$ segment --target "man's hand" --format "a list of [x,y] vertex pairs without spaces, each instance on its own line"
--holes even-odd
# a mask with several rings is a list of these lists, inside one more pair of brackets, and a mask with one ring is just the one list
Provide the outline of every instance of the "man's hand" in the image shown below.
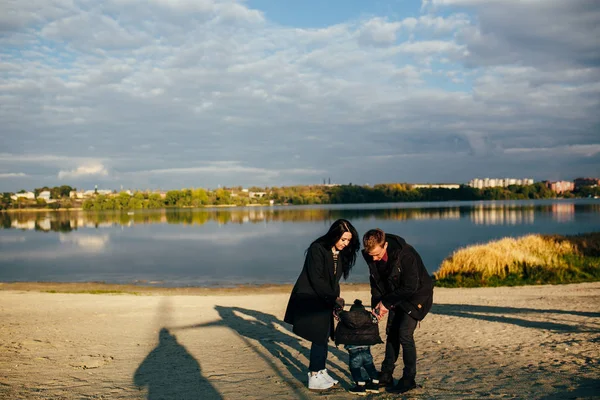
[[376,316],[378,320],[381,320],[389,311],[383,304],[382,302],[379,302],[375,308],[373,309],[372,314]]

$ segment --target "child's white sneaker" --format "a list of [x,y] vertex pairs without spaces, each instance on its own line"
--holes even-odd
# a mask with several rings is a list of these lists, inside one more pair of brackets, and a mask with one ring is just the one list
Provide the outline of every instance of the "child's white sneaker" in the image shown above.
[[325,390],[330,389],[333,385],[325,376],[322,371],[316,373],[308,372],[308,388],[312,390]]
[[339,381],[331,377],[328,373],[327,369],[324,369],[318,372],[320,372],[323,374],[326,379],[327,380],[333,384],[334,385],[336,385],[340,382]]

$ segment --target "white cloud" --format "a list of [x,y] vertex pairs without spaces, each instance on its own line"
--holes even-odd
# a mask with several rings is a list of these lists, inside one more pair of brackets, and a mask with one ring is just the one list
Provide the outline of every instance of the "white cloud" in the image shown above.
[[396,33],[403,24],[400,22],[388,22],[383,18],[376,17],[369,20],[364,23],[359,32],[359,40],[364,43],[380,45],[385,44],[390,44],[396,42]]
[[505,149],[505,152],[510,153],[543,153],[566,154],[584,157],[593,157],[600,154],[600,144],[593,144],[591,145],[570,145],[551,148],[538,147],[534,148],[517,148]]
[[0,178],[13,178],[26,177],[27,175],[27,174],[20,172],[18,173],[0,173]]
[[98,163],[96,164],[92,164],[80,166],[73,170],[64,171],[64,170],[59,171],[58,176],[59,179],[68,179],[79,178],[85,176],[107,176],[108,172],[104,165]]
[[455,53],[464,49],[464,47],[452,41],[447,41],[434,40],[430,41],[426,41],[404,42],[395,48],[402,52],[422,55],[423,54],[433,54],[440,55],[446,53]]

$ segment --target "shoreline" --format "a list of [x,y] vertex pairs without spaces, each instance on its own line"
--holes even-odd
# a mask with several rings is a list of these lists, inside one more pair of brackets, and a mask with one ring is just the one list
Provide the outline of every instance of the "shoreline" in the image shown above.
[[[0,282],[0,291],[15,291],[61,293],[106,294],[164,295],[185,295],[204,296],[221,295],[225,296],[236,295],[271,294],[291,293],[294,284],[243,284],[232,286],[213,286],[209,287],[195,286],[187,286],[168,287],[130,284],[118,284],[98,282],[47,282],[24,281],[20,282]],[[349,292],[362,291],[369,291],[369,283],[341,283],[341,289]]]
[[119,211],[124,213],[129,212],[155,210],[184,209],[195,210],[218,208],[229,208],[264,207],[268,208],[273,207],[295,207],[318,206],[370,205],[377,204],[393,204],[432,203],[455,203],[502,202],[520,202],[545,201],[600,200],[598,197],[580,197],[568,198],[554,197],[556,198],[534,199],[516,199],[496,200],[492,199],[488,200],[441,200],[419,201],[386,202],[342,203],[303,204],[282,203],[268,204],[253,204],[239,205],[233,204],[211,205],[205,205],[197,207],[188,206],[176,207],[146,208],[148,209],[96,210],[85,210],[81,207],[61,208],[56,209],[46,208],[4,209],[0,209],[0,213],[6,212],[9,213],[34,212],[65,212],[74,211],[97,212],[104,212],[106,211],[115,212]]

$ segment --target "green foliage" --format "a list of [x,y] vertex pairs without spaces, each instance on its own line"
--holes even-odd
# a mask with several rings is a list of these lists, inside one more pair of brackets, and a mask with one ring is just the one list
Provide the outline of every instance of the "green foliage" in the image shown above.
[[8,192],[4,192],[0,198],[0,210],[7,209],[11,207],[12,203],[11,194]]
[[160,194],[156,193],[153,193],[148,196],[148,208],[155,209],[164,207],[165,205],[162,198],[161,198]]
[[61,185],[63,186],[58,186],[50,188],[46,186],[39,188],[35,188],[33,192],[34,192],[36,199],[42,191],[50,191],[50,199],[56,199],[69,198],[70,192],[76,190],[76,189],[68,185]]
[[579,197],[600,197],[600,186],[585,186],[580,188],[573,193]]

